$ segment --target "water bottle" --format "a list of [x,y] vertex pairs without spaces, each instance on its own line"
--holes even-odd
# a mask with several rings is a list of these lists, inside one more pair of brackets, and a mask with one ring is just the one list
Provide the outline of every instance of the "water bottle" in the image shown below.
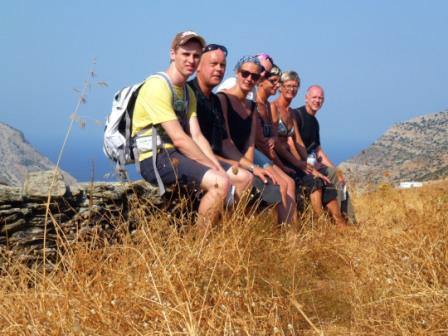
[[232,206],[235,200],[235,193],[236,189],[234,185],[232,185],[232,187],[229,191],[226,197],[225,203],[226,207],[228,207]]
[[316,154],[313,152],[309,154],[307,158],[307,163],[312,166],[314,167],[315,166],[317,161]]

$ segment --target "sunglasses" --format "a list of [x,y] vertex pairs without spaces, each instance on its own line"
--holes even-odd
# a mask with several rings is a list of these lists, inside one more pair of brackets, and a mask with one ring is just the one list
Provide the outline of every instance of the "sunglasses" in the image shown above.
[[223,51],[226,57],[228,53],[227,47],[217,44],[210,44],[205,47],[204,46],[203,53],[205,53],[211,51],[219,50]]
[[260,74],[256,73],[253,73],[249,71],[245,70],[240,70],[241,75],[243,78],[247,78],[248,76],[252,76],[251,77],[253,81],[257,81],[260,77]]
[[279,82],[279,80],[277,79],[268,79],[269,82],[274,86],[278,84]]

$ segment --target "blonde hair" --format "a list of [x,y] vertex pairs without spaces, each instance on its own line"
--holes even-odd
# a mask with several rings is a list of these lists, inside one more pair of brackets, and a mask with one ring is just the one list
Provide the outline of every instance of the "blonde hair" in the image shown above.
[[300,86],[301,81],[299,76],[297,72],[293,71],[287,71],[282,73],[281,78],[280,80],[282,84],[287,81],[294,80],[292,81],[297,81],[299,86]]

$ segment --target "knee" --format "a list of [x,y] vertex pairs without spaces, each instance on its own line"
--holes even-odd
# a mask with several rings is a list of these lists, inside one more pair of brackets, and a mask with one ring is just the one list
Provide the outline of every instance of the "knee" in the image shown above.
[[242,183],[245,186],[243,187],[248,187],[252,185],[253,183],[254,175],[249,172],[249,171],[241,169],[240,171]]
[[216,176],[215,181],[213,188],[217,194],[218,193],[220,197],[225,198],[229,191],[231,187],[231,185],[230,178],[225,174],[220,174]]

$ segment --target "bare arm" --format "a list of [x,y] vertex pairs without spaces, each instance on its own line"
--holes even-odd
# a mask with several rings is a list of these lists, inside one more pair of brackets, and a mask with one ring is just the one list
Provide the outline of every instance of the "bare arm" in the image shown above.
[[193,139],[185,133],[178,120],[171,120],[160,124],[170,138],[174,146],[183,154],[187,157],[200,163],[212,169],[219,169],[219,167],[207,157]]
[[295,117],[293,117],[294,133],[294,143],[298,153],[300,155],[301,159],[306,161],[308,154],[303,141],[300,134],[299,129],[299,125],[298,127],[297,121]]
[[[228,122],[228,108],[226,99],[221,94],[217,94],[220,101],[224,117],[225,124],[225,128],[228,135],[227,139],[223,140],[222,152],[223,156],[231,160],[237,161],[241,167],[250,171],[255,175],[259,177],[267,184],[266,176],[270,177],[274,182],[276,180],[268,173],[263,169],[254,165],[253,160],[253,149],[252,152],[252,158],[243,155],[238,149],[231,138],[231,134]],[[251,131],[252,141],[255,142],[255,134]],[[252,120],[252,126],[256,121]],[[249,143],[250,145],[250,138]]]
[[318,146],[315,152],[316,152],[316,155],[319,161],[326,166],[335,168],[335,166],[330,160],[326,154],[323,150],[321,146]]
[[247,148],[244,154],[245,158],[252,162],[254,161],[255,141],[256,141],[257,131],[257,123],[258,119],[257,115],[254,110],[252,113],[252,120],[250,134],[248,139]]

